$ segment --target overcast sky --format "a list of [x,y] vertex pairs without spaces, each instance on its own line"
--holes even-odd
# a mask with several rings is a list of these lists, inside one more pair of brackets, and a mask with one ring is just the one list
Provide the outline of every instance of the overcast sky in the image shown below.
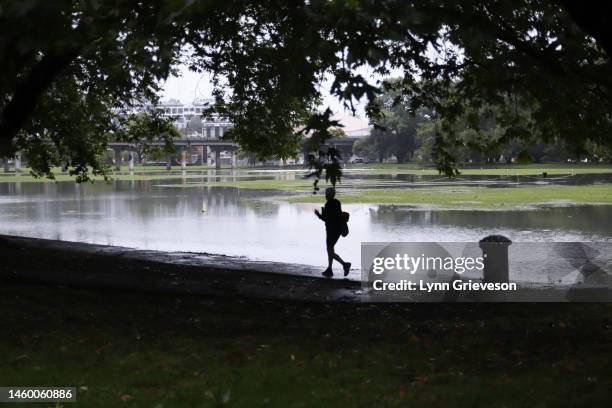
[[[209,73],[199,74],[190,71],[184,64],[179,67],[180,75],[169,78],[163,85],[162,99],[176,99],[185,104],[191,103],[197,98],[211,98],[212,94],[211,77]],[[323,102],[320,108],[324,111],[328,106],[336,115],[336,119],[340,119],[346,127],[364,127],[369,124],[365,113],[365,96],[359,103],[355,104],[357,120],[353,118],[345,119],[352,114],[349,110],[345,110],[342,104],[334,97],[330,95],[329,90],[333,81],[332,75],[323,82],[321,92],[323,96]],[[452,55],[458,54],[461,63],[463,52],[458,48],[450,43],[438,41],[439,49],[435,48],[431,43],[427,45],[426,55],[433,61],[443,62],[448,51]],[[380,75],[375,75],[370,67],[364,65],[355,71],[374,84],[383,79]],[[391,68],[389,77],[402,77],[403,73],[402,69]]]
[[[169,78],[163,85],[162,99],[177,99],[183,103],[190,103],[196,98],[211,98],[212,94],[211,78],[210,74],[206,73],[200,74],[189,71],[186,66],[180,66],[179,70],[182,75]],[[341,103],[334,97],[329,94],[329,91],[332,81],[331,77],[322,84],[322,93],[324,97],[322,109],[329,107],[336,113],[344,112],[348,114],[351,112],[345,111]],[[364,68],[359,70],[360,74],[367,78],[374,83],[382,77],[373,75],[369,69]],[[365,101],[365,97],[357,106],[357,115],[361,118],[366,119],[364,111]],[[401,75],[401,71],[395,71],[395,76]]]

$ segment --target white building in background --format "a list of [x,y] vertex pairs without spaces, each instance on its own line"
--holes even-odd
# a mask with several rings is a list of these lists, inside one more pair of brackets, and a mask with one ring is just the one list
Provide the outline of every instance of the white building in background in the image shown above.
[[[218,166],[221,162],[225,165],[236,165],[236,153],[238,146],[230,140],[222,140],[222,138],[233,125],[226,118],[222,118],[217,114],[202,116],[205,112],[215,101],[211,99],[197,99],[190,103],[184,104],[176,100],[169,100],[154,106],[150,105],[141,105],[132,107],[127,113],[133,114],[147,112],[153,109],[161,113],[161,116],[172,118],[174,125],[182,135],[175,140],[175,145],[180,146],[182,150],[179,155],[179,161],[190,163],[204,163],[213,166]],[[115,146],[120,155],[121,146]]]
[[[154,108],[158,110],[166,117],[173,117],[175,126],[187,137],[210,139],[220,139],[233,125],[228,120],[215,114],[212,118],[202,118],[202,114],[206,108],[210,106],[214,103],[214,99],[197,99],[190,103],[184,104],[176,100],[172,100],[161,103]],[[348,137],[353,138],[368,137],[372,128],[367,119],[366,119],[343,112],[338,112],[332,116],[332,120],[336,120],[344,126],[342,128]],[[199,118],[202,123],[201,129],[196,129],[190,134],[189,129],[190,121],[195,118]],[[133,108],[132,113],[143,112],[147,110],[145,106],[141,106]]]
[[[208,140],[218,142],[234,124],[216,114],[203,119],[202,114],[214,103],[214,99],[197,99],[190,103],[184,104],[177,100],[168,100],[154,107],[165,117],[172,117],[175,125],[182,135],[179,139],[186,140],[192,139],[200,143]],[[349,139],[353,139],[367,137],[371,130],[368,120],[343,112],[339,112],[332,116],[332,120],[338,121]],[[191,162],[206,162],[214,165],[213,151],[210,146],[200,147],[198,155],[192,153]],[[235,148],[222,150],[216,158],[217,161],[230,162],[235,162]],[[300,152],[296,158],[283,161],[287,164],[302,164],[304,160],[304,153]],[[145,112],[147,108],[143,106],[133,108],[132,113]],[[266,164],[282,164],[281,160],[271,160]],[[336,143],[345,145],[344,140]],[[350,149],[352,150],[352,143]]]
[[[210,139],[212,140],[221,138],[232,125],[227,119],[222,118],[215,114],[212,119],[209,118],[205,119],[201,117],[204,110],[215,101],[211,99],[198,99],[189,104],[183,104],[179,102],[165,102],[155,107],[162,112],[163,116],[175,118],[175,126],[187,137]],[[193,131],[190,135],[189,131],[189,123],[194,118],[200,118],[202,121],[202,128]]]

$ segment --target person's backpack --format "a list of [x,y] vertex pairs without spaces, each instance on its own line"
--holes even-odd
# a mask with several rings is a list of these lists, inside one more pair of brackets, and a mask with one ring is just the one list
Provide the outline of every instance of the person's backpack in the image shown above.
[[348,235],[349,231],[348,227],[348,223],[350,216],[351,215],[347,212],[342,212],[341,217],[341,227],[340,231],[342,236],[345,237]]

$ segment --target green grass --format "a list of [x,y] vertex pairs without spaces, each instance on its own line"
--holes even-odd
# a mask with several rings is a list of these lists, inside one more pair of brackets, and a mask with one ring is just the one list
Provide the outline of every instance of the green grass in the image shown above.
[[[233,176],[225,175],[207,175],[197,174],[198,170],[189,168],[185,175],[175,172],[181,168],[173,168],[174,174],[148,174],[145,171],[144,174],[133,174],[133,175],[118,173],[110,173],[111,180],[161,180],[184,179],[194,179],[230,177],[243,178],[261,177],[257,175],[243,174]],[[74,181],[75,177],[65,174],[56,173],[55,180],[44,178],[37,178],[33,177],[29,174],[14,175],[0,175],[0,183],[5,182],[67,182]],[[92,179],[96,182],[105,182],[102,176],[94,176]],[[200,168],[200,171],[205,170]]]
[[312,180],[304,179],[289,179],[287,180],[245,180],[226,182],[217,181],[197,182],[192,182],[184,184],[163,184],[157,185],[157,187],[170,188],[187,188],[210,187],[234,187],[247,189],[270,190],[274,190],[305,191],[312,188]]
[[[577,204],[612,204],[612,185],[602,184],[598,185],[576,186],[534,186],[510,188],[462,187],[408,188],[383,189],[343,190],[339,189],[341,195],[339,197],[343,203],[373,203],[407,205],[411,204],[439,206],[445,208],[459,208],[464,209],[473,208],[506,209],[523,205],[562,202]],[[320,202],[322,198],[318,195],[299,195],[301,196],[287,198],[291,202]]]
[[[612,184],[600,184],[580,186],[525,186],[496,188],[456,186],[414,188],[404,187],[395,188],[363,189],[357,188],[343,189],[342,183],[337,186],[342,203],[372,203],[406,205],[420,205],[435,206],[443,208],[477,209],[506,209],[529,205],[549,203],[578,204],[612,204]],[[292,180],[247,180],[232,182],[213,182],[161,185],[157,187],[186,188],[216,186],[301,192],[299,196],[284,197],[283,199],[293,203],[322,202],[322,194],[312,195],[312,180],[294,179]],[[352,185],[362,182],[351,180]],[[373,183],[384,180],[367,180]]]
[[[441,208],[482,209],[506,209],[528,205],[561,202],[568,204],[612,204],[612,186],[608,184],[601,184],[581,186],[525,186],[498,188],[455,186],[414,188],[406,187],[373,189],[369,188],[342,188],[347,185],[358,187],[363,183],[389,183],[393,181],[381,179],[346,179],[337,186],[343,203],[378,203],[383,204],[436,206]],[[303,193],[297,196],[283,198],[291,202],[319,202],[323,199],[320,194],[312,196],[312,180],[301,178],[297,175],[292,174],[284,180],[250,180],[262,176],[258,174],[237,173],[233,176],[222,175],[212,176],[188,173],[184,176],[180,174],[142,174],[130,176],[125,174],[114,176],[116,180],[185,180],[179,184],[160,184],[155,187],[165,188],[234,187],[248,189],[276,190]],[[532,166],[521,166],[513,169],[514,173],[529,174],[538,174],[545,170],[552,174],[555,168],[536,168]],[[37,180],[29,176],[2,176],[0,182],[19,181],[32,182]],[[601,166],[584,167],[575,172],[601,172],[608,168]],[[69,175],[59,175],[58,181],[73,180]],[[209,181],[226,177],[232,177],[234,181]],[[488,172],[498,171],[501,175],[505,175],[505,169],[489,169]],[[557,172],[567,174],[567,167],[559,167]],[[468,170],[472,175],[485,170]],[[386,170],[403,171],[398,166]]]
[[[612,204],[612,184],[600,184],[580,186],[560,186],[556,185],[534,186],[524,186],[497,188],[458,186],[412,188],[408,187],[370,189],[366,188],[356,188],[344,189],[341,182],[337,187],[342,203],[372,203],[406,205],[424,205],[444,208],[477,209],[507,209],[521,206],[550,203],[577,204]],[[247,180],[228,182],[212,182],[158,185],[158,187],[179,188],[193,188],[215,186],[287,191],[303,193],[297,196],[282,198],[293,203],[322,202],[322,194],[312,195],[312,180],[302,179],[292,179],[290,180]],[[351,185],[359,185],[362,180],[350,180]],[[370,183],[385,181],[372,179],[366,182]]]
[[[461,169],[461,173],[465,175],[489,175],[494,176],[517,175],[538,175],[545,171],[551,175],[568,174],[585,174],[612,173],[612,165],[577,164],[545,164],[523,165],[491,165],[481,168],[469,168]],[[346,170],[355,174],[379,174],[383,175],[394,174],[439,175],[438,171],[430,167],[425,168],[421,165],[413,163],[399,164],[383,163],[385,164],[348,165]],[[151,180],[178,179],[186,177],[178,174],[139,174],[131,176],[127,174],[127,166],[123,166],[121,172],[117,174],[111,174],[115,180]],[[7,175],[0,175],[0,182],[54,182],[48,179],[32,177],[29,173],[30,169],[25,167],[19,177],[12,172]],[[135,165],[135,173],[149,173],[165,171],[165,166],[149,166]],[[73,181],[74,177],[61,173],[60,167],[52,169],[56,174],[56,181]],[[196,165],[187,167],[187,177],[197,177],[188,173],[194,171],[215,170],[208,166]],[[235,170],[247,171],[257,169],[257,167],[245,166],[237,166]],[[180,170],[180,166],[172,166],[173,171]],[[274,186],[254,187],[249,188],[275,188]],[[95,180],[102,180],[102,177],[94,177]]]
[[91,291],[64,288],[4,285],[0,287],[0,306],[3,334],[0,338],[0,384],[21,386],[54,385],[77,386],[77,406],[108,407],[262,406],[283,407],[323,406],[500,407],[549,406],[596,407],[609,406],[612,356],[611,304],[499,304],[493,307],[483,304],[381,304],[373,305],[289,303],[234,299],[228,300],[183,296]]
[[[146,166],[138,165],[134,167],[134,175],[129,175],[127,166],[123,166],[120,172],[112,171],[108,175],[115,180],[157,180],[202,177],[202,175],[192,174],[193,172],[215,170],[215,167],[204,166],[200,165],[187,167],[187,175],[175,174],[145,174],[148,173],[157,173],[166,171],[165,166]],[[19,176],[12,171],[8,173],[0,173],[0,183],[5,182],[47,182],[74,181],[75,177],[62,172],[59,167],[52,168],[55,175],[55,181],[44,177],[40,178],[33,177],[30,173],[30,168],[23,167]],[[93,181],[104,181],[103,177],[99,176],[92,176]],[[173,166],[171,170],[174,172],[181,171],[181,166]],[[220,170],[229,170],[230,168],[224,167]]]
[[[184,176],[179,174],[145,175],[133,175],[122,174],[118,175],[111,175],[110,183],[114,180],[162,180],[181,179],[185,178],[189,179],[194,178],[202,179],[202,175],[198,175],[188,174]],[[58,182],[74,182],[75,178],[71,176],[61,174],[56,176],[54,180],[43,178],[35,178],[29,175],[15,176],[16,175],[6,176],[0,176],[0,183],[5,182],[47,182],[51,183]],[[93,176],[93,182],[104,182],[103,177]]]
[[[491,165],[460,168],[461,174],[468,175],[495,175],[499,176],[512,175],[537,175],[547,171],[549,175],[569,174],[587,174],[612,173],[612,165],[606,164],[585,164],[581,163],[567,164],[562,164],[552,163],[550,164],[506,165]],[[432,175],[438,175],[439,173],[435,168],[427,167],[414,163],[400,164],[385,163],[381,164],[355,165],[350,165],[346,168],[370,174],[409,174]]]

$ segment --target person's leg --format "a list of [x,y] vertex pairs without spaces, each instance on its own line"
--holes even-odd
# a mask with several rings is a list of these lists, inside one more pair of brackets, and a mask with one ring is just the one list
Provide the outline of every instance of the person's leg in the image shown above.
[[332,266],[334,257],[334,250],[333,246],[328,245],[327,247],[328,261],[328,269],[332,270]]
[[341,263],[345,271],[345,275],[346,277],[347,264],[350,269],[350,264],[345,263],[340,257],[340,256],[336,254],[334,248],[339,238],[339,234],[331,233],[330,235],[330,231],[327,231],[326,241],[326,245],[328,257],[328,267],[324,274],[326,276],[332,276],[332,267],[334,259]]
[[334,253],[333,258],[334,256],[334,259],[341,263],[344,271],[344,276],[346,277],[349,273],[351,265],[351,264],[352,263],[343,261],[341,257],[338,254]]
[[[350,270],[352,264],[350,262],[346,262],[336,253],[335,252],[335,244],[338,240],[339,236],[338,236],[333,243],[334,245],[331,246],[331,248],[332,258],[339,262],[342,266],[344,271],[344,275],[345,277],[349,274]],[[328,255],[330,250],[330,249],[328,244]]]
[[328,254],[330,261],[330,266],[332,263],[332,259],[334,259],[344,266],[345,263],[340,256],[336,253],[335,252],[335,246],[339,239],[340,235],[339,233],[335,233],[332,235],[328,235],[327,244],[328,250]]

